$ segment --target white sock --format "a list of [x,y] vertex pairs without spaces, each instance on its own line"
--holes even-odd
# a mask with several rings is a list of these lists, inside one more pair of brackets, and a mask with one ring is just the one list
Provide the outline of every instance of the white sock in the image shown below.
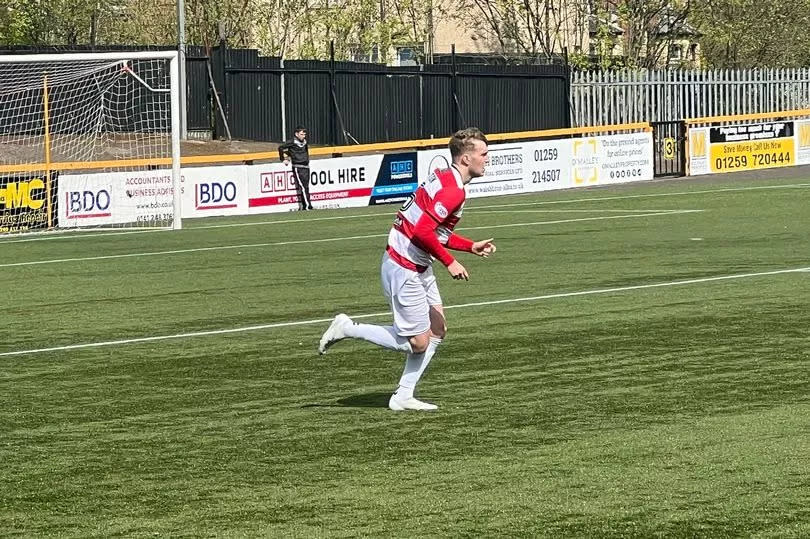
[[411,346],[407,337],[397,335],[393,326],[382,326],[359,323],[353,323],[346,326],[344,329],[345,334],[350,337],[362,339],[392,350],[406,352],[411,352]]
[[411,352],[407,354],[405,367],[399,383],[399,387],[396,392],[398,396],[404,400],[413,397],[415,387],[429,364],[439,345],[443,339],[436,337],[430,337],[429,343],[427,349],[422,354],[415,354]]

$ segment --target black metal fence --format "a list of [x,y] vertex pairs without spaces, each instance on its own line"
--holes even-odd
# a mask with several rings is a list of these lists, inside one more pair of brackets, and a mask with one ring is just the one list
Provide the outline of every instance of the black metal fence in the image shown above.
[[[308,126],[311,142],[317,144],[349,144],[404,140],[447,136],[458,128],[474,125],[487,132],[498,132],[567,127],[571,124],[568,103],[569,71],[567,66],[553,65],[501,66],[463,64],[393,67],[376,64],[328,61],[287,61],[259,56],[257,51],[248,49],[228,49],[221,45],[212,51],[211,58],[215,73],[214,78],[226,120],[234,138],[256,140],[279,140],[289,137],[294,126],[300,124]],[[217,117],[214,134],[222,136],[224,126],[222,118]]]

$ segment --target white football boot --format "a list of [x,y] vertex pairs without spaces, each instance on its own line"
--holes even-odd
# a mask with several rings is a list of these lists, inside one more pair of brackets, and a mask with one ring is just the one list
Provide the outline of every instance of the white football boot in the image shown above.
[[347,325],[352,323],[351,319],[344,313],[339,313],[334,319],[330,325],[321,337],[318,349],[318,353],[322,355],[334,344],[347,337],[344,331],[344,329]]
[[436,405],[421,401],[413,397],[406,399],[402,399],[394,392],[389,401],[389,408],[394,411],[406,411],[410,410],[423,411],[433,411],[439,409]]

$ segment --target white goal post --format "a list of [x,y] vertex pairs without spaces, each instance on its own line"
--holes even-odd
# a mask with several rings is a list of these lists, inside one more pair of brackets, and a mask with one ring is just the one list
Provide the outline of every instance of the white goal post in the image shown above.
[[181,228],[180,111],[179,64],[177,51],[0,55],[0,234],[66,230],[78,228]]

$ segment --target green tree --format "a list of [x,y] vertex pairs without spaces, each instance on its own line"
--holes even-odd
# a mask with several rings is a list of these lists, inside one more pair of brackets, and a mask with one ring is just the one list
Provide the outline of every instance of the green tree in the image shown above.
[[807,30],[810,23],[810,0],[770,0],[766,2],[759,0],[699,0],[691,20],[703,33],[700,41],[706,64],[711,68],[787,67],[807,65],[810,60],[810,35]]
[[97,9],[96,0],[77,0],[69,2],[65,0],[41,0],[37,1],[9,0],[0,16],[0,41],[7,45],[32,45],[36,44],[51,45],[68,45],[88,42],[90,38],[92,14]]
[[[340,59],[370,58],[386,61],[392,46],[401,43],[415,44],[424,41],[429,32],[429,15],[443,16],[441,10],[432,8],[432,0],[185,0],[186,43],[216,47],[222,34],[230,47],[257,47],[265,54],[297,58],[328,59],[330,42],[335,41],[336,57]],[[0,44],[19,45],[131,44],[136,45],[174,45],[177,41],[176,0],[7,0],[5,8],[0,8]]]
[[604,17],[622,29],[620,41],[625,65],[652,68],[658,66],[664,61],[668,60],[669,47],[674,41],[685,35],[689,36],[694,32],[686,22],[693,8],[693,0],[607,0],[597,5],[603,9]]

